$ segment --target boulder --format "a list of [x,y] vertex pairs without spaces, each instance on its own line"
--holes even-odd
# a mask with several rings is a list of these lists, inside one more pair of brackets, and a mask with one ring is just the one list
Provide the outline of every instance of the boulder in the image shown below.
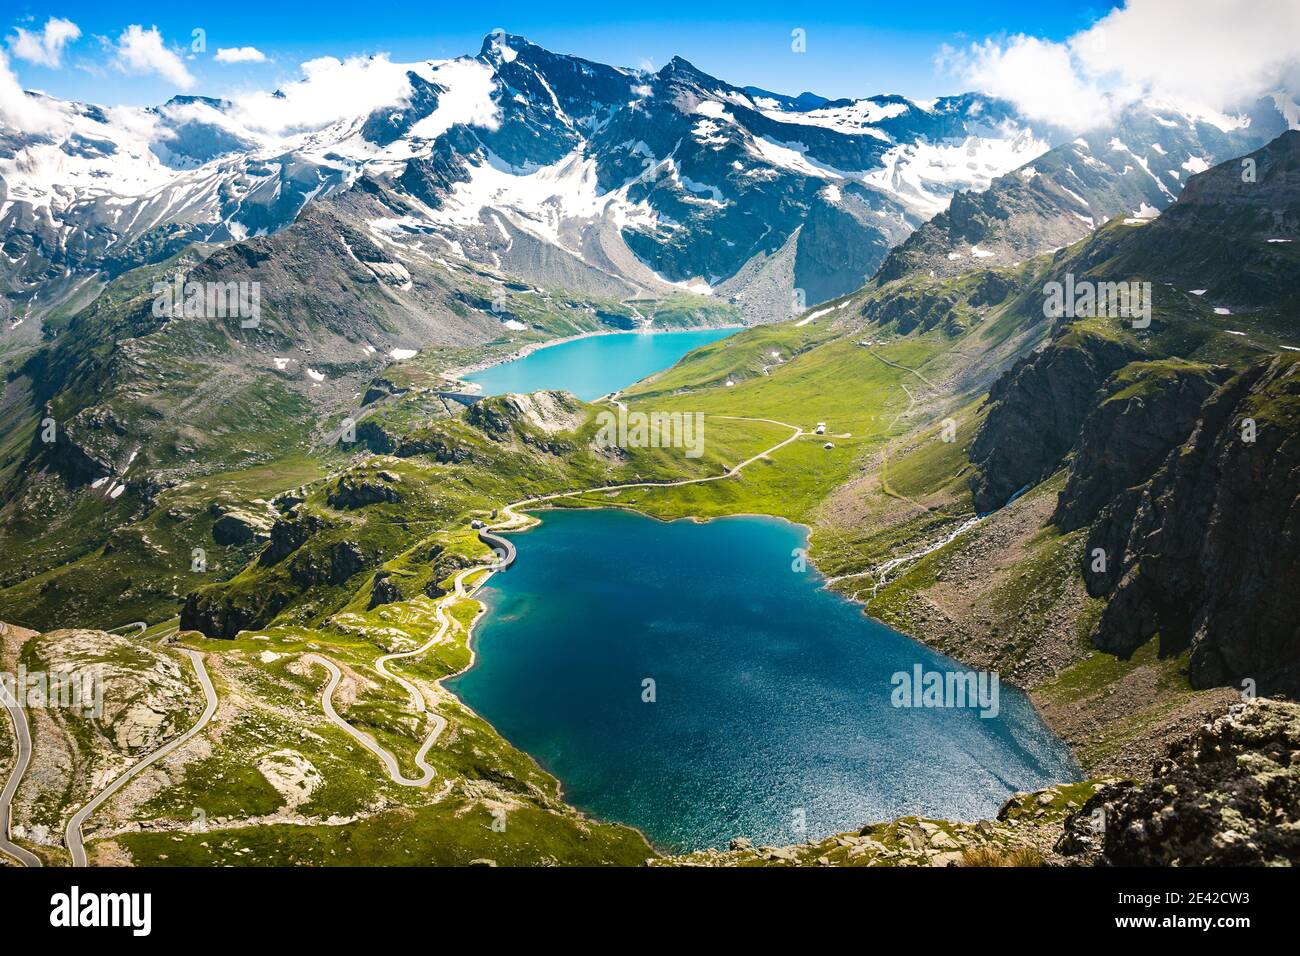
[[1165,759],[1156,765],[1151,782],[1139,785],[1123,781],[1102,788],[1066,821],[1065,832],[1057,846],[1058,852],[1116,866],[1207,866],[1294,865],[1300,862],[1300,834],[1295,825],[1300,813],[1300,705],[1279,699],[1261,698],[1235,705],[1186,739],[1171,746]]
[[380,503],[396,503],[401,501],[401,495],[393,486],[392,478],[378,480],[362,475],[346,474],[339,478],[335,486],[327,495],[327,502],[333,509],[350,510]]
[[270,540],[270,532],[275,520],[268,514],[261,514],[241,508],[222,508],[220,516],[214,521],[212,528],[212,538],[219,545],[241,545],[257,542],[265,542]]

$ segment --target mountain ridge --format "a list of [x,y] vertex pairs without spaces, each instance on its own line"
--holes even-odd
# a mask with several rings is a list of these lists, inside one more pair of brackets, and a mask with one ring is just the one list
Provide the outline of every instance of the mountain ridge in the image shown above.
[[[701,72],[678,57],[653,75],[554,53],[509,34],[489,34],[477,55],[391,66],[405,76],[406,92],[396,103],[312,129],[258,132],[236,102],[182,95],[156,107],[131,112],[41,98],[60,118],[57,129],[39,133],[0,129],[0,224],[6,235],[0,278],[13,312],[0,344],[28,347],[38,342],[40,319],[69,308],[128,268],[165,259],[193,241],[227,242],[283,229],[309,203],[353,186],[359,174],[405,173],[413,192],[434,211],[460,206],[462,215],[431,215],[425,220],[454,246],[465,232],[481,244],[496,229],[487,210],[569,257],[611,274],[633,294],[722,281],[759,256],[771,256],[793,233],[804,210],[836,218],[841,239],[859,237],[878,250],[860,263],[830,266],[832,288],[845,293],[865,280],[884,251],[946,199],[945,168],[911,175],[935,158],[895,155],[876,184],[866,176],[890,147],[990,132],[1013,116],[1005,105],[973,93],[948,98],[927,109],[889,95],[853,101],[751,94]],[[629,240],[641,264],[588,255],[602,229]],[[785,318],[796,308],[792,287],[780,302],[744,303],[759,318]],[[959,172],[955,183],[986,182],[1008,159],[990,152],[991,167]],[[804,255],[798,268],[807,288],[819,288],[817,257]],[[639,149],[667,121],[680,131],[675,139]],[[717,132],[733,140],[726,154],[742,170],[723,169]],[[779,215],[775,235],[755,245],[774,209]],[[702,251],[708,246],[737,247],[711,263]],[[673,230],[697,235],[684,251],[672,241]],[[488,193],[456,197],[457,184]],[[899,217],[895,226],[879,224],[882,214]],[[833,199],[837,181],[852,195]]]

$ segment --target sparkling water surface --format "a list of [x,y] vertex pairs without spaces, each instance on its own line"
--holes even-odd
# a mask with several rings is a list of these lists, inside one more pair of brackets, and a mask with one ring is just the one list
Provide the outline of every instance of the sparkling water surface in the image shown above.
[[[860,608],[824,589],[815,570],[793,571],[793,550],[807,546],[805,527],[757,516],[666,523],[625,511],[543,511],[541,527],[514,536],[519,560],[480,593],[490,609],[475,631],[477,665],[448,686],[562,781],[567,800],[599,817],[637,826],[661,849],[680,850],[717,846],[743,834],[758,843],[786,844],[908,814],[970,820],[991,816],[1010,793],[1079,777],[1065,745],[1044,725],[1022,692],[1002,684],[996,718],[982,718],[976,708],[897,708],[891,701],[895,672],[961,669],[954,661],[863,615]],[[645,678],[655,680],[655,702],[642,701]]]

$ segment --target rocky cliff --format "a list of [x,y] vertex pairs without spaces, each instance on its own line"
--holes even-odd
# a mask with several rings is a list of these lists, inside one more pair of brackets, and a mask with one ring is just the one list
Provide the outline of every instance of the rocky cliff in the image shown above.
[[984,513],[1002,506],[1015,493],[1057,471],[1065,454],[1076,444],[1083,421],[1096,403],[1096,392],[1114,372],[1141,356],[1138,350],[1122,341],[1090,330],[1070,330],[1047,347],[1019,361],[992,386],[987,402],[991,407],[970,448],[970,460],[977,468],[970,480],[976,510]]
[[1261,689],[1295,689],[1300,671],[1300,480],[1300,355],[1271,359],[1252,366],[1215,392],[1202,407],[1199,422],[1187,441],[1172,451],[1150,481],[1128,490],[1104,510],[1088,539],[1087,552],[1107,557],[1102,574],[1085,561],[1085,577],[1092,592],[1110,597],[1092,639],[1098,648],[1124,656],[1158,633],[1162,655],[1191,648],[1190,679],[1196,688],[1253,678]]
[[1187,439],[1198,419],[1202,404],[1214,389],[1229,377],[1228,369],[1181,361],[1134,362],[1117,373],[1101,388],[1110,395],[1093,408],[1084,421],[1067,482],[1051,520],[1064,531],[1073,531],[1090,523],[1104,507],[1125,490],[1150,478],[1172,449]]
[[1079,861],[1122,866],[1192,866],[1293,865],[1300,860],[1300,835],[1294,824],[1300,813],[1300,705],[1280,700],[1258,699],[1237,705],[1170,750],[1168,757],[1156,766],[1153,780],[1143,785],[1126,781],[1105,786],[1068,820],[1058,850]]

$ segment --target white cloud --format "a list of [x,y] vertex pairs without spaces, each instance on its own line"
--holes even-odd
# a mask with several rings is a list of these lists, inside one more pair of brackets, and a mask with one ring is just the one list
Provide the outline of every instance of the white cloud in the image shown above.
[[410,96],[410,84],[406,76],[407,66],[392,63],[386,54],[372,56],[355,56],[342,61],[330,55],[301,63],[303,79],[284,84],[277,93],[258,92],[234,98],[233,117],[250,129],[273,134],[320,128],[345,117],[363,116],[381,106],[398,104]]
[[266,62],[267,58],[265,54],[255,47],[249,46],[231,48],[219,48],[215,55],[215,61],[222,63]]
[[971,45],[964,51],[943,50],[940,57],[961,74],[964,80],[983,92],[1009,100],[1030,119],[1048,121],[1073,129],[1083,129],[1106,118],[1107,113],[1102,92],[1094,81],[1079,74],[1067,45],[1024,35],[1018,35],[1002,41],[989,40]]
[[43,97],[26,93],[10,68],[6,55],[0,50],[0,125],[8,126],[27,132],[47,132],[63,124],[64,118],[57,108]]
[[117,42],[114,63],[124,72],[142,74],[155,73],[183,89],[188,89],[194,85],[195,79],[185,66],[179,55],[166,47],[156,26],[145,31],[141,25],[132,24],[122,33]]
[[1262,3],[1251,0],[1182,0],[1175,6],[1164,0],[1131,0],[1063,43],[1020,35],[972,44],[964,50],[943,49],[937,61],[981,89],[1010,100],[1031,117],[1082,129],[1102,123],[1118,108],[1139,97],[1155,97],[1194,112],[1211,114],[1247,105],[1300,76],[1300,4],[1290,0]]
[[72,21],[62,18],[50,17],[39,32],[16,27],[14,34],[8,37],[8,43],[13,56],[31,63],[52,68],[60,68],[63,48],[70,42],[82,36],[80,28]]

